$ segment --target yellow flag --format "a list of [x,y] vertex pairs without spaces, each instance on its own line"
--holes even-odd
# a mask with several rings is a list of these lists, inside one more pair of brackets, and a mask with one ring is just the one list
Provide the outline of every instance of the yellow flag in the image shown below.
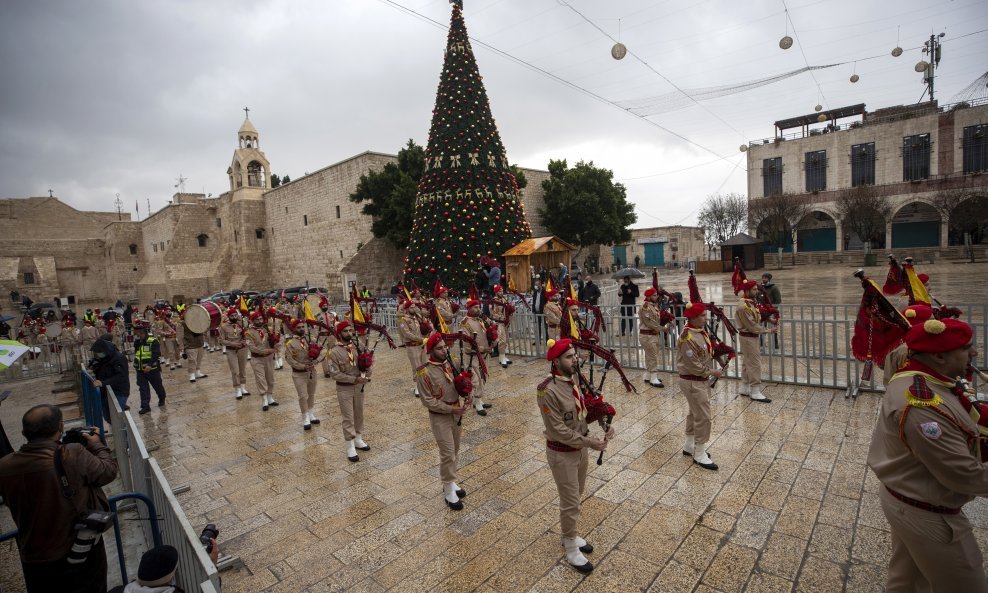
[[439,329],[440,333],[445,334],[449,333],[445,322],[441,314],[437,309],[436,316],[438,320],[439,324]]
[[249,308],[244,297],[242,293],[239,298],[238,307],[241,313],[246,314],[249,312]]
[[578,300],[578,296],[577,293],[574,288],[573,284],[571,280],[568,280],[568,284],[569,292],[568,298],[570,298],[574,300]]
[[351,300],[352,306],[352,315],[353,321],[358,322],[366,322],[366,320],[359,305],[358,300],[353,296]]
[[307,321],[316,321],[316,317],[315,317],[310,305],[309,301],[307,299],[303,301],[303,307],[304,319]]
[[508,289],[511,291],[517,291],[517,288],[515,284],[513,279],[513,275],[509,275],[508,278]]
[[406,286],[402,282],[402,290],[403,290],[407,300],[411,300],[412,298]]
[[910,290],[914,301],[930,306],[932,302],[932,299],[924,284],[918,277],[912,265],[905,265],[904,267],[910,286]]
[[569,319],[570,333],[570,337],[574,339],[580,339],[580,335],[578,329],[578,327],[573,317],[571,312],[567,309],[567,314]]

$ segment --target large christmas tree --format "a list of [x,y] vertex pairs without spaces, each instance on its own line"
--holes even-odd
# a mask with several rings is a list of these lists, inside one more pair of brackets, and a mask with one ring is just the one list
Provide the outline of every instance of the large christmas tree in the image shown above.
[[497,257],[531,235],[515,178],[511,173],[505,151],[490,109],[489,103],[464,24],[461,0],[454,0],[443,69],[437,94],[426,153],[425,171],[419,183],[405,272],[422,288],[431,288],[437,276],[450,288],[464,292],[470,284],[481,256]]

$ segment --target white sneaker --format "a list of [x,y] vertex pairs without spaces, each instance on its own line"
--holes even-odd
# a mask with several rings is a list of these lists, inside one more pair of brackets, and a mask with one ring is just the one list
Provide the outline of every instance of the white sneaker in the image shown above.
[[761,392],[761,385],[754,385],[750,394],[750,400],[761,403],[771,403],[772,400],[768,398],[763,394]]
[[311,422],[309,412],[307,412],[303,414],[303,430],[307,431],[311,429]]
[[719,467],[712,460],[707,452],[706,444],[701,445],[697,445],[693,457],[694,463],[705,469],[716,471]]
[[243,396],[242,391],[238,388],[237,388],[234,393],[236,401],[237,400],[241,400]]
[[195,373],[190,373],[189,376],[189,381],[195,384],[197,377]]

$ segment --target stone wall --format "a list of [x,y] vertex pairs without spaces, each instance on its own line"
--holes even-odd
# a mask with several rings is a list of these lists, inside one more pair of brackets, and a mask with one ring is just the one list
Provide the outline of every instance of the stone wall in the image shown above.
[[525,176],[528,185],[521,192],[521,200],[524,206],[526,217],[531,226],[533,237],[547,236],[552,234],[542,225],[537,209],[544,207],[544,191],[542,187],[542,182],[550,177],[549,171],[543,170],[520,168]]
[[407,252],[403,250],[396,249],[390,242],[385,239],[374,238],[360,249],[340,271],[340,280],[338,287],[334,285],[328,286],[335,301],[340,297],[344,297],[342,293],[337,294],[337,288],[343,290],[349,290],[349,282],[354,282],[358,288],[365,286],[375,295],[389,295],[391,287],[401,278],[403,265]]
[[358,250],[373,239],[370,218],[359,212],[364,205],[351,202],[348,197],[356,188],[360,176],[371,170],[381,170],[387,163],[397,161],[395,156],[371,152],[365,152],[344,161],[334,164],[265,193],[264,197],[268,235],[268,246],[272,284],[276,287],[305,285],[326,287],[334,295],[342,295],[343,288],[340,269],[355,256]]
[[[107,290],[110,295],[114,295],[126,303],[138,297],[137,285],[143,272],[145,249],[142,237],[141,223],[136,222],[115,222],[106,226],[104,230],[104,236]],[[131,245],[134,249],[132,254]]]

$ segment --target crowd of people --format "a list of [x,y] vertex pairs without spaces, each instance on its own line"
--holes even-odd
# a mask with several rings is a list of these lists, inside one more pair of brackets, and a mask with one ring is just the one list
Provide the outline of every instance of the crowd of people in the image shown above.
[[[509,368],[508,335],[520,299],[546,325],[537,324],[539,341],[545,332],[548,375],[537,387],[537,408],[545,426],[546,456],[559,496],[561,544],[567,562],[580,572],[591,573],[593,545],[580,536],[579,519],[590,450],[603,452],[615,434],[611,413],[596,413],[601,395],[581,374],[586,355],[599,342],[596,303],[600,293],[589,276],[580,289],[568,275],[544,287],[536,275],[530,297],[506,289],[495,261],[480,266],[470,298],[460,297],[437,281],[432,293],[398,284],[397,333],[409,361],[409,390],[423,404],[437,445],[442,498],[450,510],[464,510],[467,491],[457,482],[463,416],[472,410],[479,417],[487,416],[501,390],[486,361]],[[315,313],[305,298],[218,303],[208,328],[197,332],[187,321],[189,307],[151,306],[118,317],[125,330],[115,332],[117,318],[86,311],[82,327],[93,329],[61,343],[90,365],[98,386],[109,386],[125,409],[130,387],[129,372],[132,366],[140,394],[140,414],[150,413],[152,389],[161,408],[168,403],[161,371],[186,367],[192,384],[208,377],[200,368],[204,352],[223,352],[229,369],[233,400],[249,396],[246,371],[249,365],[264,413],[277,406],[276,371],[288,366],[298,399],[301,430],[310,431],[321,423],[315,397],[320,379],[334,383],[340,417],[344,457],[353,464],[371,447],[365,438],[364,401],[374,373],[373,331],[391,341],[386,329],[373,323],[374,300],[353,291],[348,312],[338,317],[323,295]],[[975,496],[988,495],[988,468],[981,462],[988,432],[988,414],[973,406],[956,382],[976,357],[969,325],[916,303],[901,311],[911,328],[884,361],[886,391],[867,462],[883,485],[880,501],[893,531],[888,590],[899,590],[921,581],[943,591],[946,583],[962,583],[964,591],[986,591],[980,551],[961,507]],[[24,415],[23,428],[28,444],[0,461],[0,493],[14,512],[25,575],[30,591],[47,591],[55,575],[75,574],[81,583],[102,574],[105,589],[105,555],[97,537],[91,556],[72,562],[72,533],[51,526],[107,506],[101,488],[116,476],[115,460],[96,435],[86,432],[75,445],[63,445],[60,412],[54,406],[37,406]],[[682,453],[702,470],[719,471],[711,451],[711,388],[724,375],[726,352],[708,323],[709,316],[724,316],[714,304],[702,302],[693,283],[689,300],[663,290],[655,278],[638,306],[639,287],[627,278],[620,283],[622,332],[638,332],[645,363],[642,379],[648,387],[663,388],[662,349],[674,349],[678,390],[688,404]],[[781,293],[767,272],[760,283],[735,278],[734,325],[739,333],[741,369],[739,393],[754,403],[768,404],[761,373],[761,337],[776,332]],[[164,583],[175,572],[167,549],[155,555],[154,581]],[[61,336],[74,334],[74,314],[43,322],[62,324]],[[18,329],[25,338],[42,322],[29,319]],[[59,510],[42,519],[37,512],[39,501]],[[467,359],[456,361],[450,352],[458,340]],[[589,434],[593,422],[601,425],[601,437]],[[123,344],[132,344],[132,363],[124,355]]]

